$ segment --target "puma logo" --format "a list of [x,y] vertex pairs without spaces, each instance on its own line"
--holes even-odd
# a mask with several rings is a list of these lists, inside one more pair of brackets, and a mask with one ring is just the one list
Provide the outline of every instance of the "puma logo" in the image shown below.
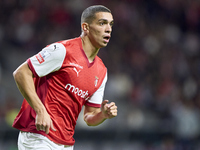
[[81,70],[78,71],[74,66],[73,70],[77,73],[77,78],[79,75],[79,73]]

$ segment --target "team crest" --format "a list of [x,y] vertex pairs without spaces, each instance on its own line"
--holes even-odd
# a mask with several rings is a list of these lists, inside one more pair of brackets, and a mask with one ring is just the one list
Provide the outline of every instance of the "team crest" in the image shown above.
[[96,76],[95,77],[95,83],[94,81],[95,87],[96,87],[98,83],[99,78]]

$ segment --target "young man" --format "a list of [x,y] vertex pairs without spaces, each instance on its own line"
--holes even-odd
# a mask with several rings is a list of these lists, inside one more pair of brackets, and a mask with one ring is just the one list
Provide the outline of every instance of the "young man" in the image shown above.
[[42,150],[52,149],[61,150],[72,150],[75,142],[73,138],[76,122],[83,105],[84,105],[84,121],[90,126],[95,126],[100,124],[105,120],[117,116],[117,107],[114,102],[109,103],[107,99],[102,102],[104,90],[107,79],[107,70],[100,58],[97,55],[99,49],[106,46],[110,40],[113,22],[113,17],[109,9],[101,5],[97,5],[86,8],[82,13],[81,22],[82,33],[80,37],[54,43],[46,47],[37,54],[30,58],[14,71],[13,75],[17,85],[24,98],[21,109],[12,126],[20,130],[18,141],[18,146],[19,150],[31,149]]

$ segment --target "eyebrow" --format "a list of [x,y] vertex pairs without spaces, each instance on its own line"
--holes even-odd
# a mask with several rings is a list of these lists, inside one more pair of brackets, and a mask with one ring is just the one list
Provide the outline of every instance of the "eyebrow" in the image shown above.
[[[109,22],[107,19],[99,19],[98,22],[102,22],[101,21],[105,22]],[[111,22],[110,20],[110,23],[114,23],[114,20],[112,20]]]

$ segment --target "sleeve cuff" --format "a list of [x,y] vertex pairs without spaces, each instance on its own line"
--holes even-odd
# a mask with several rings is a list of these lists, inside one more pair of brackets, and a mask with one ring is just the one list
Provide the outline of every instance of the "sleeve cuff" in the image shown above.
[[101,104],[97,104],[91,103],[87,101],[86,100],[85,105],[92,107],[100,108],[101,106]]
[[34,68],[31,62],[30,57],[27,61],[29,67],[35,77],[39,77]]

